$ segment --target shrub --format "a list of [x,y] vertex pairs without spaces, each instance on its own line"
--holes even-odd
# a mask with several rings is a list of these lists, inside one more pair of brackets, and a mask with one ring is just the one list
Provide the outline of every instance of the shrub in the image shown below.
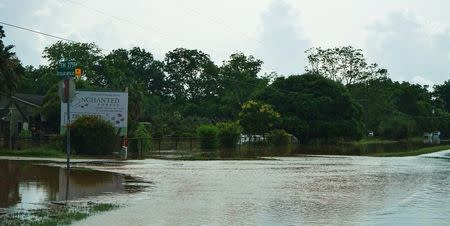
[[236,122],[221,122],[216,124],[216,125],[219,130],[218,136],[221,147],[228,148],[234,148],[236,147],[241,135],[242,131],[242,127]]
[[218,138],[219,130],[216,126],[212,125],[202,125],[197,128],[197,133],[200,139],[200,146],[202,150],[209,151],[213,151],[217,149],[219,145],[219,140]]
[[144,152],[150,150],[151,140],[150,142],[151,137],[150,135],[150,131],[143,123],[139,123],[134,134],[134,135],[138,142],[137,143],[137,148],[139,151],[140,152]]
[[289,143],[289,135],[285,130],[275,129],[277,130],[273,130],[268,133],[267,139],[269,143],[270,144],[274,146],[281,147],[279,146],[283,147],[287,146]]
[[246,134],[252,135],[259,134],[263,134],[267,132],[272,128],[279,122],[280,118],[280,114],[274,110],[272,106],[261,102],[250,100],[241,106],[242,110],[239,114],[239,118],[240,124]]
[[32,137],[32,133],[28,130],[21,130],[19,134],[19,138],[25,138],[23,139],[27,138],[31,138]]
[[49,147],[52,148],[59,150],[65,150],[66,140],[66,136],[60,135],[56,135],[54,136],[50,136],[49,139]]
[[387,118],[380,123],[378,130],[379,133],[382,137],[390,139],[405,139],[413,135],[415,128],[415,124],[414,120],[411,119],[406,117],[400,116],[392,116],[388,118]]
[[118,143],[118,138],[115,133],[115,129],[112,124],[100,118],[93,116],[82,116],[74,121],[71,126],[71,140],[73,147],[78,154],[100,155],[111,154]]

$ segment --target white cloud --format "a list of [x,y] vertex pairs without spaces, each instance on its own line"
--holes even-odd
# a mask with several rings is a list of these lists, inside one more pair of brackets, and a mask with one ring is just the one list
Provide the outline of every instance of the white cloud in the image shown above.
[[438,30],[433,24],[427,23],[422,20],[413,13],[407,11],[390,13],[384,18],[373,23],[367,27],[369,34],[366,45],[369,53],[373,60],[389,70],[392,78],[396,80],[400,80],[411,81],[418,78],[423,78],[434,83],[440,83],[445,80],[449,79],[450,71],[450,36],[450,30],[441,25]]
[[415,84],[419,84],[423,86],[429,86],[427,87],[432,88],[434,84],[433,82],[421,76],[414,76],[410,81],[410,82]]
[[[265,62],[264,70],[281,72],[286,75],[302,72],[307,59],[303,51],[312,45],[326,47],[350,45],[363,49],[372,62],[376,62],[390,70],[391,76],[396,80],[412,81],[417,76],[438,84],[450,76],[449,61],[450,41],[450,16],[445,12],[450,6],[450,1],[438,0],[423,1],[419,0],[375,1],[348,0],[340,1],[318,0],[314,1],[304,0],[198,0],[194,1],[172,0],[131,0],[127,2],[100,0],[75,0],[86,7],[71,3],[71,1],[51,0],[32,1],[28,0],[0,0],[2,21],[85,42],[95,42],[103,49],[128,48],[137,45],[150,51],[158,58],[163,58],[166,52],[178,47],[193,48],[199,49],[211,55],[212,59],[219,64],[237,50],[249,54],[253,54]],[[57,40],[5,26],[6,42],[16,45],[15,51],[24,64],[42,64],[42,49]],[[409,12],[398,12],[407,7]]]
[[44,7],[39,9],[38,9],[34,11],[33,15],[39,17],[46,17],[51,16],[51,9],[47,6]]
[[262,17],[262,30],[258,49],[256,50],[257,56],[261,57],[265,64],[264,68],[269,71],[275,71],[284,75],[298,74],[304,71],[306,60],[304,51],[311,47],[310,41],[304,38],[297,30],[296,24],[298,23],[299,17],[291,10],[291,6],[284,1],[273,1],[267,12],[264,13]]

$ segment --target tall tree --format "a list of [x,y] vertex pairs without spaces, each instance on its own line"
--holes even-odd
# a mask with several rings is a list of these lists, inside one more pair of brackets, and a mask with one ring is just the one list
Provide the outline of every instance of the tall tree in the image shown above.
[[271,105],[282,115],[282,127],[299,138],[301,142],[307,143],[313,140],[318,139],[325,141],[334,141],[339,138],[350,139],[359,139],[362,134],[362,121],[361,106],[352,99],[346,87],[339,83],[323,77],[324,76],[308,73],[310,74],[291,76],[286,78],[282,77],[278,78],[257,98]]
[[5,45],[2,39],[6,36],[2,26],[0,26],[0,92],[10,94],[14,93],[16,89],[19,76],[22,75],[24,70],[19,60],[14,52],[11,52],[15,45]]
[[78,43],[58,41],[50,46],[46,47],[43,52],[43,57],[49,61],[49,67],[56,71],[58,64],[61,60],[75,60],[80,68],[82,69],[84,76],[90,84],[97,86],[103,86],[103,78],[98,75],[95,70],[103,56],[102,51],[96,44],[92,43]]
[[377,64],[368,64],[363,54],[361,49],[356,49],[351,46],[345,46],[336,48],[323,49],[319,47],[309,49],[306,52],[309,64],[305,69],[309,72],[320,74],[331,79],[342,83],[346,85],[366,81],[366,80],[387,75],[387,69],[379,69]]
[[261,77],[257,75],[260,73],[263,62],[262,61],[251,56],[247,56],[242,53],[236,53],[231,55],[229,60],[224,62],[220,69],[220,94],[221,102],[223,107],[222,111],[226,118],[230,119],[237,117],[242,105],[254,97],[266,87],[269,82],[269,77]]
[[211,61],[210,56],[198,50],[193,50],[181,48],[178,48],[167,53],[164,60],[165,66],[165,70],[167,73],[170,93],[177,101],[190,100],[194,100],[203,97],[212,96],[216,95],[217,79],[218,67]]
[[434,88],[435,91],[434,94],[437,99],[437,100],[445,111],[449,112],[450,114],[450,80],[448,80],[441,85],[436,85]]

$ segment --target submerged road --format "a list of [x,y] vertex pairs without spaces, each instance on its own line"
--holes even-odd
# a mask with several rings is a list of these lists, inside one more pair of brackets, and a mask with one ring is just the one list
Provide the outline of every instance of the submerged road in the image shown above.
[[97,169],[129,174],[154,183],[147,191],[126,200],[127,206],[113,211],[90,217],[74,225],[249,225],[308,225],[312,224],[369,225],[444,225],[450,223],[450,159],[443,157],[446,151],[432,156],[392,158],[326,156],[294,157],[263,161],[177,161],[153,160],[131,161],[121,166],[96,166]]

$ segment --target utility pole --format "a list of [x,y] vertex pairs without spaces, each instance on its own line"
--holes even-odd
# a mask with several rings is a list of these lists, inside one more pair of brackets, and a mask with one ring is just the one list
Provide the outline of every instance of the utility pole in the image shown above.
[[9,123],[10,128],[9,129],[9,144],[10,150],[13,150],[13,142],[12,144],[13,138],[13,109],[10,105],[9,111],[11,112],[9,112],[10,116]]

